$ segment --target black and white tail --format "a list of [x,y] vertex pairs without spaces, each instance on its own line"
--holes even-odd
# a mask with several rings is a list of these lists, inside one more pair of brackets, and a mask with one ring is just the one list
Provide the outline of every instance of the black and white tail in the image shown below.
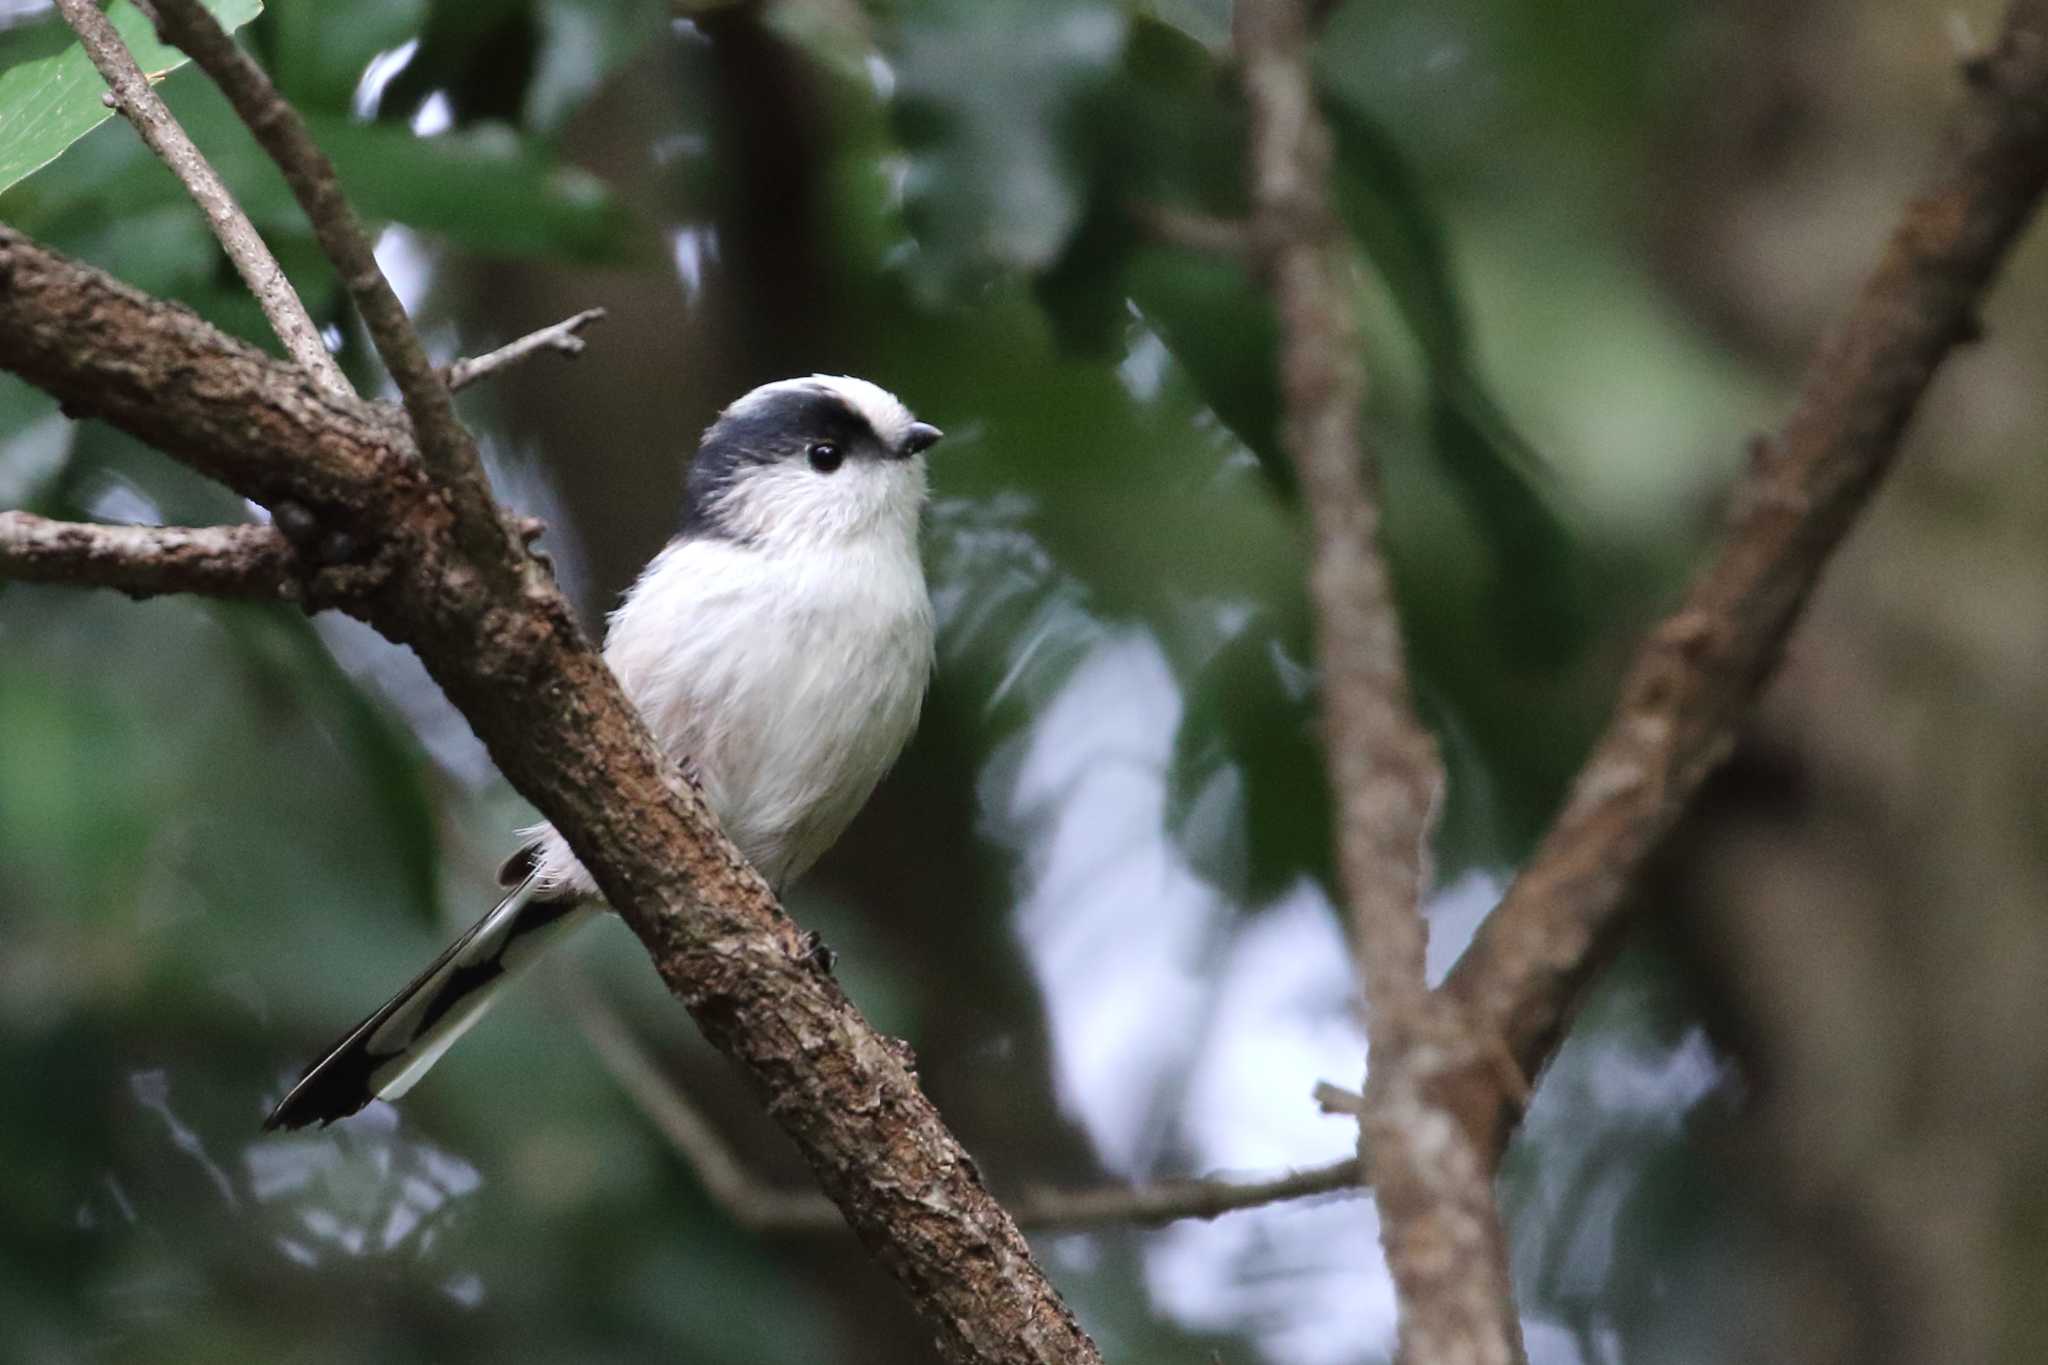
[[301,1078],[265,1120],[264,1129],[299,1128],[315,1122],[324,1124],[359,1111],[373,1099],[399,1099],[476,1022],[503,986],[574,928],[600,912],[593,906],[568,900],[539,898],[530,877],[452,944],[408,986],[337,1041]]

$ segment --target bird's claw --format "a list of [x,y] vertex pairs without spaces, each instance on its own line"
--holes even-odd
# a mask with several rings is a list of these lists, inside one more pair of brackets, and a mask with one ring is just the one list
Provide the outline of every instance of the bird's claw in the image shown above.
[[822,975],[830,977],[836,964],[837,955],[817,931],[805,931],[802,942],[804,957],[811,967]]

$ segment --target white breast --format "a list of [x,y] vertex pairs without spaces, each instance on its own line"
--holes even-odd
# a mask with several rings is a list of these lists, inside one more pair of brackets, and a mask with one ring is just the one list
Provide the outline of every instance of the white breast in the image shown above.
[[[934,656],[932,615],[913,533],[771,550],[711,538],[675,543],[655,558],[613,617],[605,657],[671,757],[693,767],[725,831],[771,883],[780,887],[807,869],[839,836],[900,752],[916,725]],[[590,894],[595,889],[558,836],[545,834],[539,871],[546,882]]]

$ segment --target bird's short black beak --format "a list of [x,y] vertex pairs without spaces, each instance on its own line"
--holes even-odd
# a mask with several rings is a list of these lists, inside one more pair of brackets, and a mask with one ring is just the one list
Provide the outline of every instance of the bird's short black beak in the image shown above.
[[935,426],[921,422],[914,422],[908,427],[902,442],[902,454],[907,457],[921,453],[931,447],[943,437],[943,432]]

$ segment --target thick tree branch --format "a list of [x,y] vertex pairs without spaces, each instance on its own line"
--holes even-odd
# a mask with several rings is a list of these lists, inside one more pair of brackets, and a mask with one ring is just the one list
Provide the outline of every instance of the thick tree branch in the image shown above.
[[109,87],[112,103],[186,188],[287,351],[325,388],[346,394],[353,391],[292,286],[223,182],[158,96],[96,0],[57,0],[58,8]]
[[388,407],[319,391],[306,375],[216,331],[185,309],[151,298],[0,227],[0,365],[57,396],[74,415],[100,417],[282,514],[287,503],[339,536],[345,562],[375,569],[378,586],[343,606],[412,649],[473,726],[506,777],[559,828],[711,1041],[738,1062],[863,1242],[904,1287],[950,1361],[1095,1362],[1100,1357],[1032,1260],[1023,1239],[918,1087],[903,1048],[875,1034],[831,978],[817,969],[810,946],[652,739],[546,574],[535,565],[505,591],[453,535],[453,512]]
[[377,263],[371,241],[341,187],[332,163],[312,138],[303,121],[258,66],[197,0],[155,0],[156,21],[164,40],[181,48],[213,80],[277,166],[312,226],[321,249],[336,268],[401,395],[420,455],[454,507],[454,531],[475,567],[503,591],[512,591],[532,566],[498,518],[474,439],[456,416],[448,384],[430,363],[408,316]]
[[1235,11],[1236,47],[1250,120],[1249,161],[1254,243],[1279,316],[1283,440],[1298,472],[1315,542],[1309,588],[1316,616],[1327,759],[1337,812],[1336,851],[1340,887],[1350,909],[1366,996],[1370,1061],[1360,1123],[1361,1156],[1369,1148],[1384,1244],[1399,1296],[1402,1357],[1432,1365],[1510,1365],[1522,1352],[1489,1166],[1446,1104],[1441,1083],[1481,1052],[1460,1010],[1426,989],[1423,901],[1430,877],[1428,851],[1443,780],[1441,763],[1410,702],[1400,626],[1378,540],[1377,480],[1361,439],[1365,379],[1351,297],[1350,253],[1328,201],[1331,137],[1315,101],[1309,16],[1300,0],[1240,0]]
[[[565,991],[572,1013],[608,1073],[695,1172],[710,1197],[739,1225],[761,1233],[813,1233],[840,1229],[845,1223],[831,1203],[815,1192],[779,1190],[756,1179],[711,1122],[663,1070],[615,1012],[580,983],[571,982]],[[1336,1193],[1363,1193],[1359,1161],[1351,1158],[1317,1167],[1254,1180],[1195,1177],[1084,1188],[1040,1187],[1006,1199],[1005,1206],[1022,1227],[1061,1229],[1123,1224],[1160,1225],[1186,1219],[1209,1219],[1267,1204]]]
[[[1976,337],[1978,302],[2036,208],[2048,177],[2048,2],[2016,0],[1993,53],[1967,64],[1968,99],[1949,129],[1930,181],[1909,206],[1847,320],[1812,363],[1792,413],[1774,437],[1757,443],[1719,551],[1641,650],[1627,676],[1615,714],[1541,845],[1454,969],[1444,988],[1503,1038],[1522,1075],[1535,1077],[1556,1050],[1575,1003],[1623,929],[1628,896],[1646,859],[1689,807],[1703,782],[1728,754],[1744,713],[1772,673],[1791,629],[1830,557],[1892,463],[1906,426],[1941,362],[1956,345]],[[1507,1087],[1481,1077],[1467,1098],[1467,1125],[1496,1156],[1522,1107]]]
[[605,319],[606,309],[590,308],[561,321],[528,334],[483,355],[457,360],[447,367],[443,379],[450,391],[457,391],[489,378],[502,370],[519,364],[546,349],[568,358],[580,356],[588,344],[579,334],[583,329]]

